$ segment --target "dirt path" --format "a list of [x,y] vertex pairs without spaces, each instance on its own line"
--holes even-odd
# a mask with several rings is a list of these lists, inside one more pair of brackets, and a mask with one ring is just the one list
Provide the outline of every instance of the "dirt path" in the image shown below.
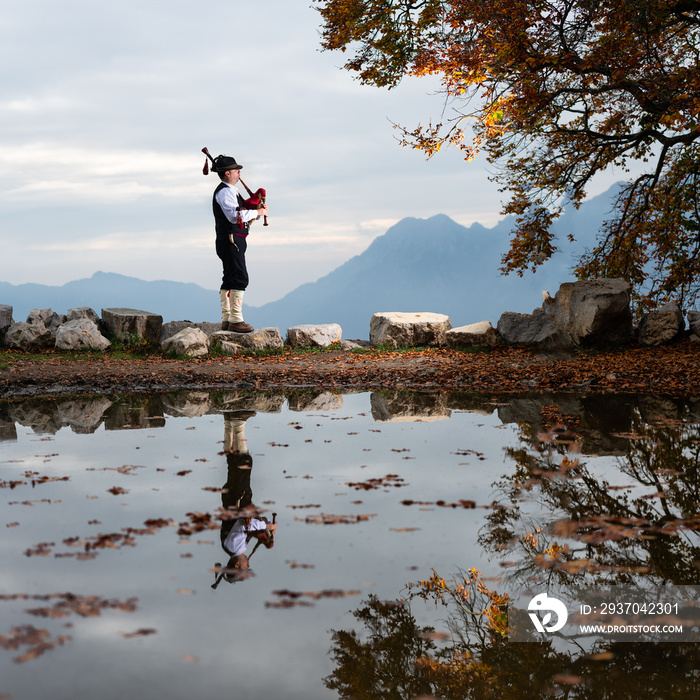
[[700,343],[684,342],[658,349],[633,347],[598,353],[579,353],[566,357],[555,357],[516,348],[501,348],[488,352],[469,353],[445,350],[355,353],[336,351],[303,354],[290,351],[279,356],[212,358],[174,361],[158,355],[146,355],[141,359],[123,360],[106,355],[87,360],[52,352],[29,358],[19,353],[4,353],[4,368],[0,370],[0,399],[15,396],[148,391],[181,388],[242,388],[273,389],[293,387],[321,387],[331,389],[411,389],[511,393],[546,392],[609,392],[700,396]]

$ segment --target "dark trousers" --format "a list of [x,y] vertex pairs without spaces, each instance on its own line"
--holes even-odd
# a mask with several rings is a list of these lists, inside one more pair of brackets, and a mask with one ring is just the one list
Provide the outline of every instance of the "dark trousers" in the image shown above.
[[249,281],[245,258],[247,246],[247,242],[246,238],[234,235],[232,244],[228,238],[217,237],[216,242],[216,250],[217,256],[221,259],[223,266],[223,274],[222,283],[220,289],[231,290],[231,289],[243,291],[247,288]]

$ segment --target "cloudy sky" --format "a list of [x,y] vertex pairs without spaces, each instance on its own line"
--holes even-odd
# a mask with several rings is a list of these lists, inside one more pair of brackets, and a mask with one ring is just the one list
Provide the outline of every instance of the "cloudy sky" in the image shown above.
[[0,20],[0,52],[3,90],[0,94],[0,242],[3,251],[0,282],[59,284],[103,270],[142,278],[179,280],[218,290],[221,272],[213,247],[212,192],[218,181],[215,175],[202,176],[203,148],[233,156],[244,165],[243,178],[251,189],[266,188],[271,215],[267,229],[257,223],[249,240],[250,287],[246,301],[255,306],[278,298],[300,284],[317,279],[366,248],[373,239],[406,215],[425,219],[440,212],[467,226],[475,221],[492,226],[500,216],[498,187],[488,181],[483,163],[466,164],[456,152],[441,153],[429,162],[420,152],[399,146],[392,122],[412,127],[440,116],[443,106],[438,83],[427,79],[406,82],[391,91],[362,86],[341,68],[343,55],[319,52],[320,17],[308,0],[125,0],[113,4],[86,0],[6,0]]

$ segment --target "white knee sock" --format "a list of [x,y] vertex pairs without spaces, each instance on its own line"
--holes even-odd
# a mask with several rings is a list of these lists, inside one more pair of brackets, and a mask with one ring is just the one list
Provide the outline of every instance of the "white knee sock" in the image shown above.
[[231,310],[231,290],[220,289],[220,294],[222,317],[222,323],[226,323],[230,322]]
[[240,290],[230,290],[230,304],[229,323],[236,323],[243,322],[242,303],[244,291]]

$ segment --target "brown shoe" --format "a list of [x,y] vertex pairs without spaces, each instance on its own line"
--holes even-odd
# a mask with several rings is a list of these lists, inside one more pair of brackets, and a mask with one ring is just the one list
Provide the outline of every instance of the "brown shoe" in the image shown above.
[[223,331],[227,331],[230,330],[230,324],[227,322],[222,322],[221,326],[221,330]]
[[243,321],[236,323],[229,323],[228,330],[233,332],[240,333],[249,333],[254,331],[254,327],[247,323]]

